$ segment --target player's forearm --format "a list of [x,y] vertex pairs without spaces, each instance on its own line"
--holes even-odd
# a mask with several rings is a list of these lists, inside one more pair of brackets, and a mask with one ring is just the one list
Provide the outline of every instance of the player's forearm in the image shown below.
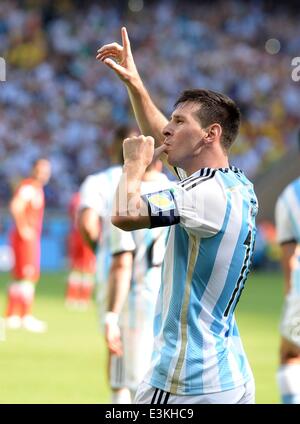
[[84,241],[88,246],[92,248],[93,251],[95,251],[99,238],[99,232],[95,231],[94,229],[88,228],[87,227],[83,225],[79,225],[79,231]]
[[114,277],[118,280],[113,283],[112,282],[112,287],[110,290],[108,309],[108,312],[112,312],[118,315],[120,315],[121,312],[124,304],[127,298],[129,289],[129,281],[127,284],[127,280],[126,275],[122,275],[121,278],[118,277]]
[[114,210],[116,216],[133,216],[138,214],[140,202],[140,192],[143,172],[139,172],[139,169],[134,170],[134,165],[130,165],[128,166],[124,165],[123,169],[123,173],[119,182],[116,193],[115,202],[115,212]]
[[124,166],[123,173],[116,191],[112,216],[112,224],[126,231],[131,231],[137,229],[149,227],[150,221],[149,222],[148,210],[141,198],[141,184],[143,172],[141,174],[138,169],[135,170],[133,166]]
[[79,231],[83,238],[86,244],[89,245],[95,252],[100,236],[100,228],[101,228],[98,217],[91,209],[85,209],[79,213],[78,220],[78,227]]
[[130,286],[132,263],[132,253],[130,252],[120,254],[123,256],[122,260],[124,264],[116,267],[113,264],[111,271],[109,281],[108,309],[108,312],[112,312],[118,315],[120,314],[127,298]]
[[284,290],[285,294],[286,294],[290,291],[291,281],[291,274],[294,267],[296,266],[295,261],[297,261],[295,255],[297,244],[292,242],[293,243],[287,243],[282,245],[281,247],[282,253],[281,264],[284,276],[285,283]]
[[91,248],[93,252],[95,252],[98,244],[98,238],[92,237],[89,233],[84,231],[80,231],[80,233],[86,245],[90,247]]
[[152,100],[148,92],[144,86],[141,80],[137,82],[131,83],[126,84],[129,96],[137,122],[142,134],[153,137],[157,145],[161,145],[163,142],[163,134],[162,132],[168,121],[164,115],[160,111],[156,106]]
[[291,284],[291,270],[290,266],[286,261],[282,261],[282,268],[284,276],[284,294],[287,295],[290,290]]

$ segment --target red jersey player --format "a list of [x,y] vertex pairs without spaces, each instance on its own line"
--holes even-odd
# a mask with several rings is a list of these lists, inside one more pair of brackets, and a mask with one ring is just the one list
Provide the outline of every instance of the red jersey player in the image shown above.
[[12,328],[18,328],[22,326],[29,331],[38,332],[42,332],[46,330],[46,323],[38,320],[31,315],[31,309],[34,297],[35,288],[40,276],[40,244],[45,201],[44,198],[43,186],[48,183],[51,173],[51,166],[49,160],[41,158],[34,162],[32,170],[31,176],[21,181],[14,194],[10,204],[10,209],[15,225],[10,234],[11,242],[15,257],[15,264],[13,270],[13,274],[14,282],[11,283],[8,290],[8,300],[6,314],[6,319],[7,327]]
[[78,229],[78,210],[80,202],[80,196],[79,192],[73,195],[71,199],[69,211],[71,222],[71,230],[69,235],[68,244],[70,267],[70,272],[68,278],[66,294],[66,306],[79,307],[87,307],[91,297],[94,284],[94,279],[96,260],[95,255],[89,246],[84,241]]

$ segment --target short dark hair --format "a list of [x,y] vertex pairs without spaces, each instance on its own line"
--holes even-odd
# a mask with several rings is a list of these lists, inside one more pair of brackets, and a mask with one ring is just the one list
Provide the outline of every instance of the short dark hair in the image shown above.
[[50,164],[50,162],[49,158],[42,156],[40,157],[38,157],[33,160],[32,165],[31,167],[34,168],[38,165],[39,162],[44,161],[49,162]]
[[118,161],[118,162],[123,163],[123,140],[127,138],[132,130],[132,129],[133,128],[128,125],[124,124],[119,126],[115,129],[111,146],[112,153]]
[[121,146],[122,149],[122,141],[129,136],[129,134],[132,130],[132,128],[128,125],[124,125],[126,124],[118,126],[115,130],[114,137],[114,142]]
[[241,117],[240,111],[236,104],[232,99],[225,95],[211,90],[203,89],[189,89],[181,93],[174,106],[175,108],[180,104],[186,102],[191,102],[198,103],[200,106],[196,116],[198,117],[202,127],[205,128],[212,124],[217,123],[222,127],[222,133],[221,142],[224,149],[228,150],[236,139],[239,129]]

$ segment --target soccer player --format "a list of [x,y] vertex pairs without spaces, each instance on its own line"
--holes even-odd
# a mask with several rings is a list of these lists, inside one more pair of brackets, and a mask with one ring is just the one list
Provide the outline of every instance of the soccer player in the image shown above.
[[11,283],[8,289],[8,300],[6,314],[6,323],[8,328],[18,328],[22,327],[29,331],[36,332],[44,332],[47,326],[45,322],[39,320],[32,316],[31,311],[34,298],[35,288],[40,276],[40,245],[43,217],[45,203],[44,198],[43,186],[47,184],[51,174],[51,166],[49,160],[44,158],[39,158],[33,165],[31,176],[23,180],[17,188],[10,203],[10,211],[15,224],[11,234],[11,242],[15,258],[15,263],[13,271],[14,282]]
[[96,253],[96,273],[97,297],[99,308],[99,313],[102,321],[104,318],[106,305],[107,285],[108,278],[111,261],[110,242],[110,236],[111,222],[110,218],[112,207],[114,193],[122,173],[122,168],[121,164],[123,156],[122,151],[122,140],[129,135],[134,133],[132,129],[126,126],[121,126],[116,130],[114,139],[109,152],[111,160],[111,166],[106,170],[90,175],[85,179],[80,188],[80,200],[78,220],[79,228],[84,240]]
[[69,212],[71,223],[71,227],[68,242],[68,247],[70,263],[70,270],[67,281],[66,300],[66,307],[73,307],[82,309],[87,307],[90,301],[93,292],[95,268],[95,255],[90,246],[85,243],[78,229],[78,210],[80,203],[80,193],[78,192],[72,196],[70,204]]
[[[250,267],[256,231],[255,222],[258,206],[252,184],[239,169],[229,165],[229,150],[239,131],[240,112],[233,100],[222,94],[210,90],[198,89],[184,91],[177,101],[169,122],[155,105],[143,84],[135,66],[126,29],[122,27],[122,45],[115,43],[104,46],[98,50],[97,58],[113,69],[125,83],[141,130],[147,136],[131,137],[125,140],[123,145],[124,163],[123,172],[116,194],[116,207],[112,222],[121,229],[130,231],[138,229],[170,226],[170,231],[163,266],[162,283],[154,323],[155,341],[151,367],[137,392],[135,402],[142,403],[254,403],[254,385],[253,376],[242,345],[235,319],[234,311],[243,289]],[[161,154],[181,180],[176,187],[153,194],[141,196],[141,178],[154,155],[154,137],[158,147],[154,156]]]
[[[161,279],[161,265],[165,250],[167,232],[165,228],[146,229],[138,231],[128,232],[122,231],[116,227],[111,228],[111,252],[113,256],[109,281],[108,311],[105,318],[107,344],[111,355],[110,374],[110,383],[112,390],[112,403],[131,403],[134,398],[136,390],[144,375],[150,365],[151,355],[153,347],[153,328],[154,310]],[[162,166],[161,161],[155,161],[147,170],[143,177],[142,188],[145,192],[155,191],[160,187],[170,187],[170,182],[165,175],[160,172]]]
[[283,404],[300,404],[300,218],[300,178],[297,178],[286,187],[277,200],[275,211],[275,217],[277,233],[277,239],[281,246],[282,254],[282,267],[284,275],[285,285],[285,301],[280,328],[281,335],[280,358],[280,364],[277,375],[279,388]]
[[[79,229],[84,239],[92,248],[96,254],[96,297],[101,331],[104,332],[104,321],[107,304],[108,284],[108,280],[111,262],[110,232],[112,227],[110,218],[111,214],[114,194],[120,178],[122,174],[122,168],[121,164],[123,159],[122,146],[122,142],[124,138],[134,133],[134,130],[127,126],[121,126],[116,129],[114,139],[109,152],[108,151],[111,161],[111,166],[107,169],[98,173],[88,176],[84,181],[80,188]],[[130,394],[128,389],[119,389],[115,391],[113,398],[113,403],[128,403]],[[108,376],[110,373],[108,363]]]

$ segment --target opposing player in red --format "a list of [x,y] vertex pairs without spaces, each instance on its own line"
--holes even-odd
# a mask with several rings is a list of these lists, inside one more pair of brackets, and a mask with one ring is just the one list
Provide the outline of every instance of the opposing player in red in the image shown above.
[[92,250],[84,241],[79,231],[78,224],[78,214],[80,202],[80,193],[78,192],[72,196],[69,209],[69,213],[71,222],[71,228],[68,241],[68,247],[70,266],[70,272],[68,276],[66,295],[66,306],[73,307],[84,308],[88,306],[93,291],[96,262],[95,254]]
[[51,165],[48,159],[40,158],[34,162],[32,169],[31,176],[21,181],[14,194],[10,203],[10,211],[15,224],[10,235],[11,244],[14,252],[15,260],[15,264],[13,270],[13,276],[14,280],[10,285],[8,289],[8,300],[6,314],[6,323],[8,328],[17,328],[24,327],[26,330],[36,332],[44,332],[47,327],[46,323],[42,322],[31,315],[31,309],[34,298],[35,288],[40,276],[40,249],[43,218],[45,204],[43,186],[47,184],[51,175]]

